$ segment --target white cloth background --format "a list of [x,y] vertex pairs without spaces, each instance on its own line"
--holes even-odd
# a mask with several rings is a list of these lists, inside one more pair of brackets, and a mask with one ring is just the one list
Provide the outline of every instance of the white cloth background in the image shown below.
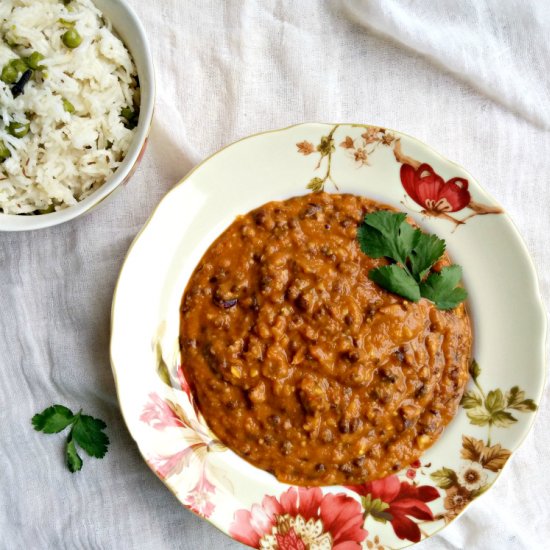
[[[111,298],[117,275],[130,243],[161,197],[195,164],[224,145],[252,133],[305,121],[366,122],[399,129],[420,138],[447,156],[468,168],[513,217],[536,263],[546,306],[550,307],[550,79],[550,4],[542,0],[439,0],[435,2],[396,0],[303,1],[279,0],[129,0],[141,17],[153,46],[158,82],[156,117],[147,154],[131,183],[113,199],[82,219],[55,228],[27,234],[0,234],[0,549],[26,549],[236,549],[241,547],[186,511],[145,466],[122,421],[117,404],[108,353]],[[548,388],[534,428],[493,489],[471,506],[466,514],[437,536],[419,545],[419,549],[547,549],[550,538],[550,435],[550,404]],[[104,460],[85,458],[83,471],[72,476],[63,465],[62,437],[35,433],[30,426],[31,415],[56,401],[105,419],[112,444]]]

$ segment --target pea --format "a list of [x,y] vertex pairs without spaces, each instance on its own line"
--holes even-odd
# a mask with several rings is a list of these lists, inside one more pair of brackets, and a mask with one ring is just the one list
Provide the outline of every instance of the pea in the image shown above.
[[16,122],[11,122],[8,127],[8,133],[15,137],[21,138],[27,135],[29,131],[30,124],[24,124]]
[[131,129],[135,128],[138,124],[139,112],[138,110],[134,110],[130,107],[124,107],[121,111],[121,116],[125,119],[124,124],[126,128]]
[[13,59],[10,63],[13,68],[19,73],[23,73],[28,69],[27,65],[23,59],[18,58],[14,59]]
[[3,140],[0,140],[0,163],[5,161],[5,160],[11,156],[11,152],[9,150],[6,146]]
[[128,120],[129,121],[133,118],[134,114],[134,112],[130,107],[126,107],[121,110],[121,116]]
[[40,62],[44,59],[44,56],[38,52],[34,51],[26,60],[27,64],[29,68],[34,70],[38,70]]
[[62,36],[62,40],[66,47],[73,49],[77,48],[82,42],[82,38],[75,28],[71,28],[65,32]]
[[10,64],[6,64],[3,68],[0,76],[1,80],[7,84],[12,84],[17,81],[18,71]]
[[46,214],[55,212],[55,206],[56,205],[52,204],[47,207],[47,208],[39,210],[40,213],[42,214]]
[[133,99],[134,105],[139,106],[141,102],[141,91],[139,87],[135,89],[133,95]]
[[62,100],[63,106],[65,111],[71,114],[75,112],[75,108],[73,104],[69,101],[67,99],[63,98]]
[[60,23],[60,24],[66,27],[71,28],[75,26],[75,22],[74,21],[70,21],[62,18],[57,21]]

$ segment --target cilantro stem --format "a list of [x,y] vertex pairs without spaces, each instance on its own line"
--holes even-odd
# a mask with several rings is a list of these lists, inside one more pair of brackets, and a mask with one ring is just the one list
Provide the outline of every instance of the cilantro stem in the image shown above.
[[73,438],[73,432],[75,424],[77,423],[80,418],[82,411],[82,407],[78,412],[78,413],[73,416],[70,426],[71,426],[69,433],[67,437],[67,442],[70,442]]
[[71,435],[74,427],[75,425],[79,420],[81,416],[82,411],[82,407],[74,416],[71,425],[71,430],[69,435]]
[[407,262],[403,263],[405,264],[398,263],[397,265],[398,265],[406,270],[406,271],[412,278],[416,280],[413,274],[409,268],[407,264]]

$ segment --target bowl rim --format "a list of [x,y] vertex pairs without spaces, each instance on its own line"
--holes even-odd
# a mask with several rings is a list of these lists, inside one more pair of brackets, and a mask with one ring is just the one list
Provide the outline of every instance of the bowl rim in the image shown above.
[[[250,134],[231,142],[214,152],[194,167],[173,186],[159,202],[139,231],[130,245],[121,267],[114,290],[111,311],[110,347],[109,353],[117,397],[120,404],[120,390],[113,353],[113,345],[115,333],[115,308],[119,286],[129,258],[135,246],[164,203],[169,200],[172,194],[192,177],[194,173],[220,153],[240,142],[263,135],[277,133],[303,126],[355,126],[357,123],[345,122],[334,123],[326,122],[302,122],[283,127]],[[544,389],[548,381],[547,368],[548,360],[545,352],[548,339],[548,316],[542,293],[537,270],[528,248],[516,225],[504,208],[502,214],[510,225],[517,242],[527,260],[530,270],[532,288],[537,308],[533,314],[537,318],[538,338],[541,350],[541,359],[542,379],[536,395],[533,395],[538,406],[528,421],[526,429],[517,440],[511,449],[512,455],[522,446],[532,430],[540,409],[540,405],[544,395]],[[398,133],[416,142],[429,150],[447,164],[457,167],[472,178],[480,192],[489,198],[491,202],[499,204],[498,200],[494,199],[471,173],[458,163],[451,160],[423,141],[405,132],[395,130],[386,126],[380,126],[387,130]],[[136,445],[139,453],[153,473],[162,481],[165,487],[181,501],[173,487],[163,479],[148,461],[132,431],[124,410],[121,405],[122,418]],[[198,513],[188,506],[184,505],[187,510],[212,525],[232,541],[236,539],[215,521]],[[465,505],[462,509],[449,523],[453,523],[457,519],[462,516],[479,497],[477,497]],[[509,464],[509,459],[497,474],[491,485],[498,481]],[[432,537],[447,527],[448,524],[443,524],[422,541]],[[411,542],[402,547],[413,546],[417,543]],[[367,124],[368,126],[379,127],[378,125]]]
[[[144,26],[133,8],[124,0],[110,0],[121,7],[143,46],[143,72],[139,74],[141,87],[145,81],[149,83],[150,89],[148,94],[142,94],[139,122],[129,149],[121,164],[109,178],[98,189],[78,203],[60,211],[45,214],[35,215],[5,214],[0,212],[0,232],[16,232],[37,230],[54,226],[70,221],[86,213],[106,199],[122,184],[131,177],[141,159],[145,149],[152,124],[156,95],[155,73],[151,48]],[[125,41],[124,46],[134,55]],[[117,25],[113,25],[115,32]]]

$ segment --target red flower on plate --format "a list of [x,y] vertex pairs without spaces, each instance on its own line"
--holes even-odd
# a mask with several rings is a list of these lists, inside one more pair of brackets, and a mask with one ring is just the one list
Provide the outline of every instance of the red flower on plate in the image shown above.
[[458,211],[468,206],[471,201],[471,196],[468,190],[468,181],[463,178],[456,177],[445,182],[442,177],[437,174],[430,165],[423,163],[416,169],[408,164],[403,164],[400,171],[401,182],[407,193],[416,203],[425,208],[426,212],[435,215]]
[[292,487],[282,494],[278,499],[273,496],[266,495],[261,504],[254,504],[250,510],[237,510],[230,528],[230,534],[237,540],[254,548],[265,550],[307,550],[317,548],[330,548],[334,550],[359,550],[368,533],[362,528],[363,518],[360,503],[345,494],[323,494],[319,488]]
[[390,522],[396,535],[401,539],[417,542],[421,540],[421,533],[419,527],[410,517],[423,520],[434,520],[433,513],[425,503],[439,498],[439,491],[431,486],[416,486],[404,481],[400,482],[396,474],[388,477],[361,485],[347,487],[363,497],[363,503],[367,514],[371,513],[377,520]]

